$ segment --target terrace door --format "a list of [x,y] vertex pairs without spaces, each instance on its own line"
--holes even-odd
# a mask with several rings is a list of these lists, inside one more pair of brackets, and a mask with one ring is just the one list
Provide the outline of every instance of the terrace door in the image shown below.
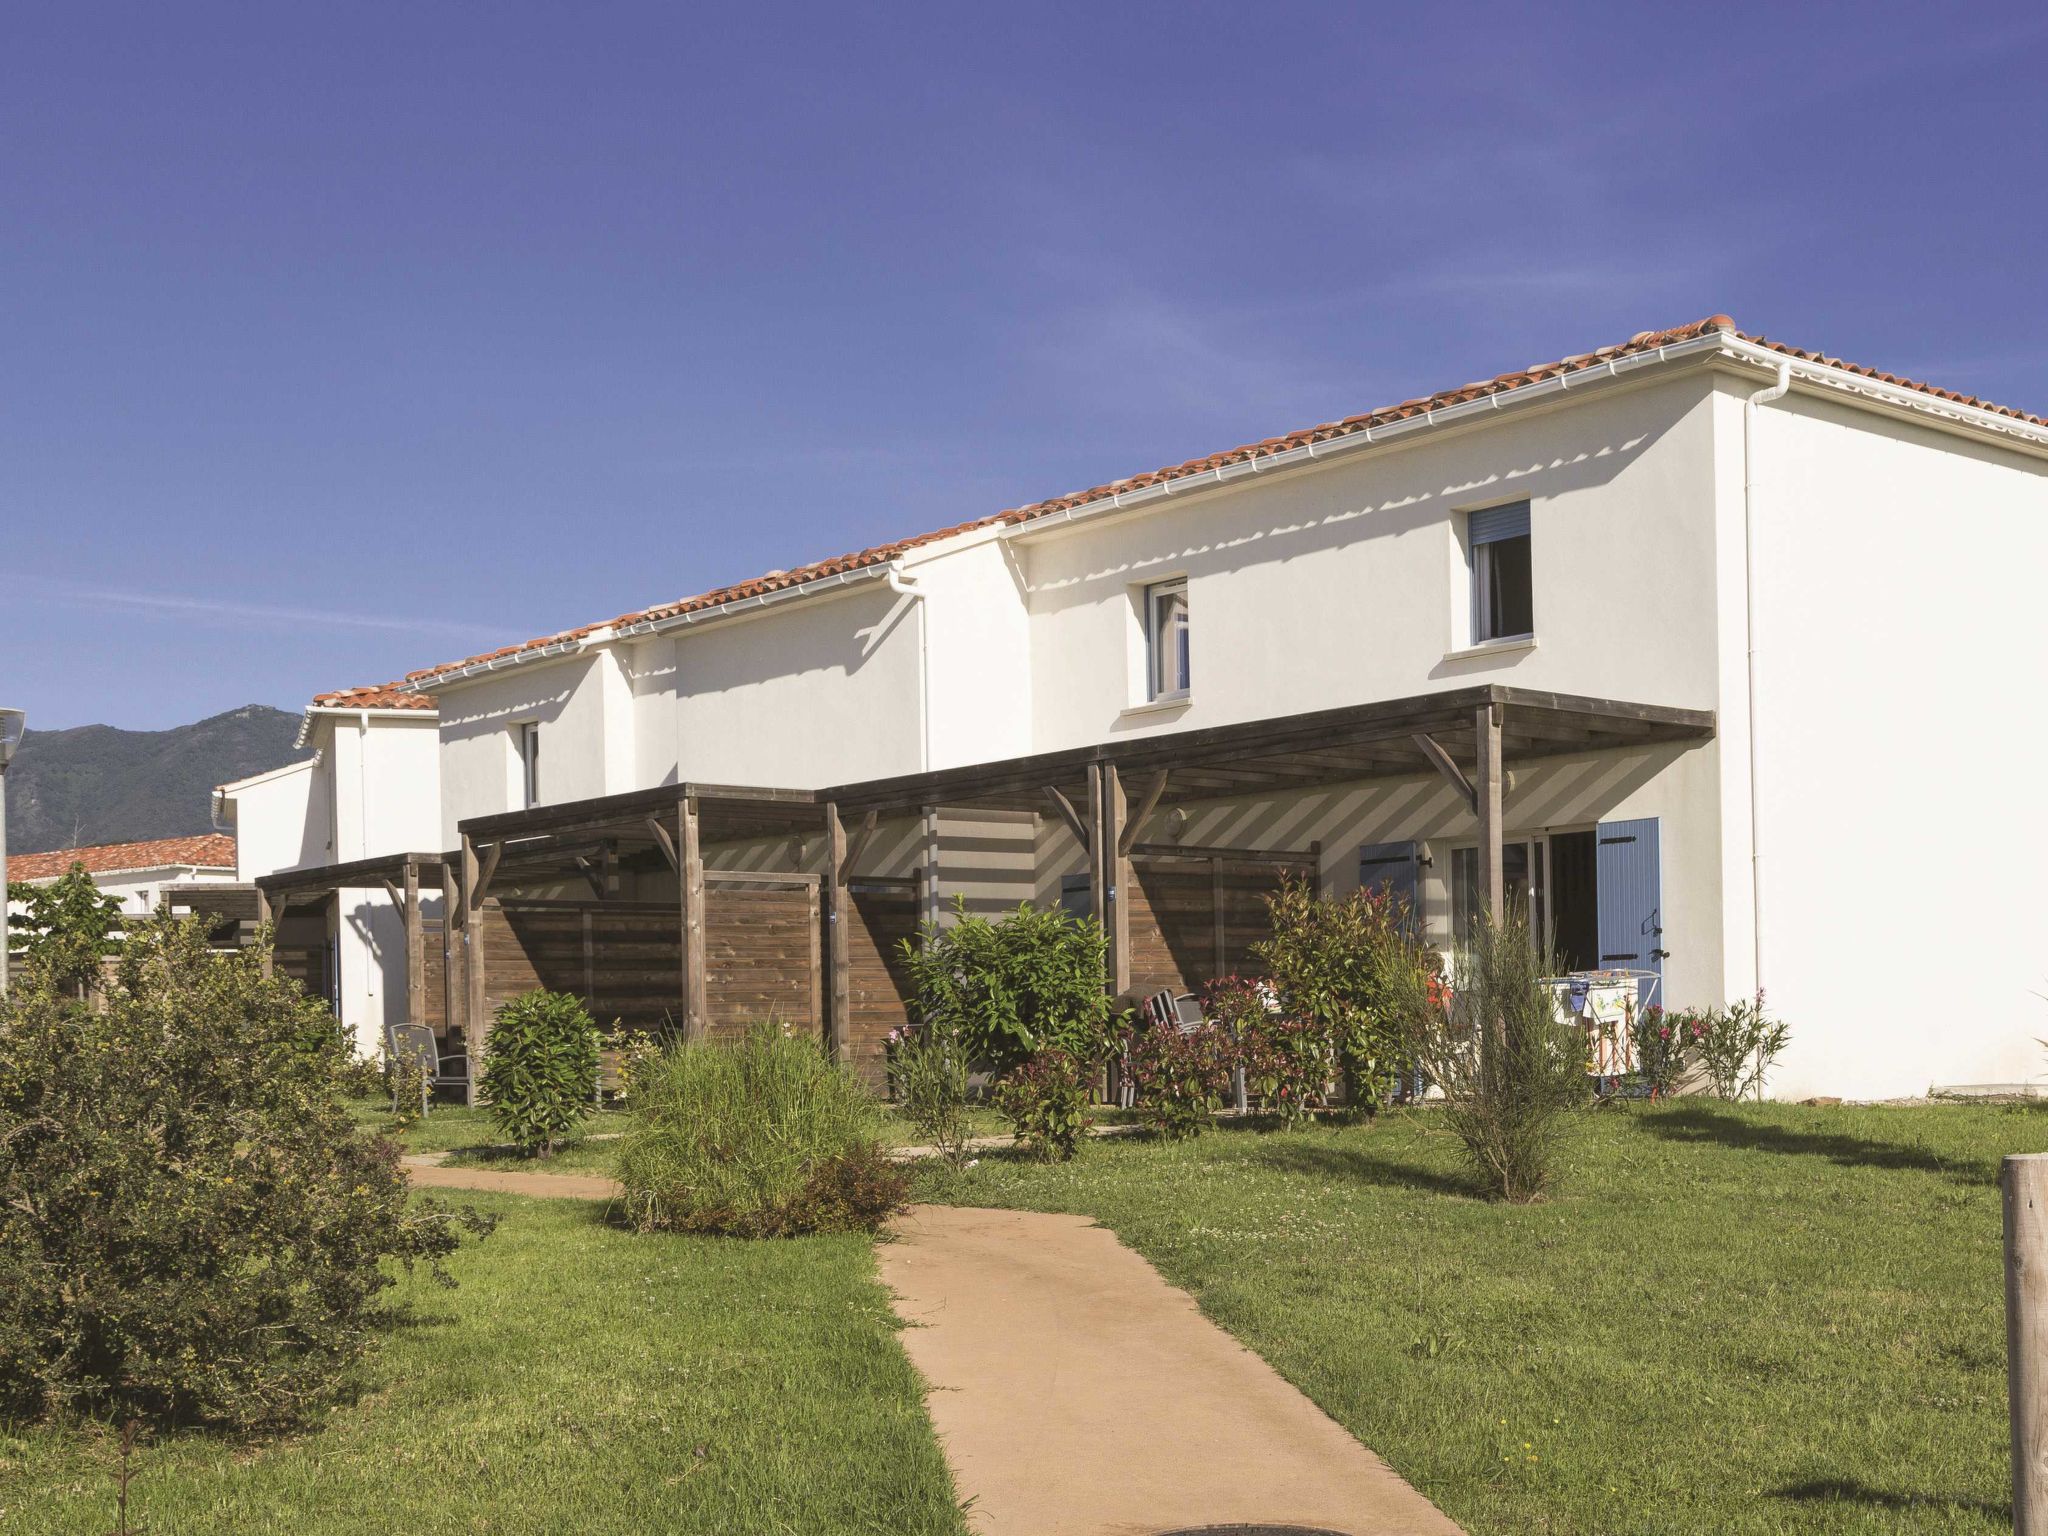
[[[1596,871],[1599,966],[1604,969],[1633,969],[1656,972],[1660,983],[1666,951],[1662,947],[1660,840],[1657,818],[1601,823],[1597,829]],[[1653,985],[1647,982],[1640,988],[1644,1003],[1653,1000]]]

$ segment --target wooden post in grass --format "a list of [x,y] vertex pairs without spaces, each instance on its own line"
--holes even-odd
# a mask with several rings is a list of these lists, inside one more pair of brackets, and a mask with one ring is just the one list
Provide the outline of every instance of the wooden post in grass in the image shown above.
[[2002,1175],[2013,1525],[2015,1536],[2048,1536],[2048,1153],[2005,1156]]

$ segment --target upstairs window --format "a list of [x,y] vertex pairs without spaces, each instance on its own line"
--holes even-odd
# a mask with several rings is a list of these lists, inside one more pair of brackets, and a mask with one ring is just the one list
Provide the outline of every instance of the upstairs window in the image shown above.
[[530,809],[540,804],[539,791],[540,727],[538,722],[527,722],[517,726],[518,771],[522,797],[522,808]]
[[1472,575],[1473,644],[1533,636],[1533,605],[1529,503],[1522,502],[1471,512],[1469,523],[1469,541]]
[[1191,688],[1188,592],[1185,578],[1150,586],[1146,590],[1149,690],[1151,701],[1187,699]]

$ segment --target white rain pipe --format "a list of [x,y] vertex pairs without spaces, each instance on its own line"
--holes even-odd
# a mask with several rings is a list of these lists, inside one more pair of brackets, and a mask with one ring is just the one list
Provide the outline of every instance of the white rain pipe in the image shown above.
[[918,586],[915,580],[904,576],[899,563],[891,562],[885,568],[888,589],[894,594],[914,600],[917,606],[919,645],[919,731],[921,748],[920,771],[929,771],[931,766],[929,689],[929,654],[926,609],[927,592]]
[[1754,986],[1759,993],[1764,989],[1764,840],[1759,788],[1758,710],[1759,634],[1757,605],[1758,563],[1756,520],[1758,493],[1754,440],[1759,409],[1783,398],[1790,390],[1792,364],[1788,358],[1778,361],[1776,383],[1749,396],[1745,403],[1743,423],[1747,713],[1752,861],[1753,953]]

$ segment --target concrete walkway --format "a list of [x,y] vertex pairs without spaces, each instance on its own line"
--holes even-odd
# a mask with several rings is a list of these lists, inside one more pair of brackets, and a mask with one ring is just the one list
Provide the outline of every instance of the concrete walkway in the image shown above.
[[1458,1536],[1458,1527],[1264,1362],[1200,1315],[1194,1303],[1106,1230],[1078,1217],[919,1205],[896,1223],[897,1240],[878,1249],[883,1276],[908,1327],[901,1341],[930,1386],[927,1402],[974,1527],[985,1536],[1131,1536],[1206,1525],[1297,1525],[1354,1536]]

